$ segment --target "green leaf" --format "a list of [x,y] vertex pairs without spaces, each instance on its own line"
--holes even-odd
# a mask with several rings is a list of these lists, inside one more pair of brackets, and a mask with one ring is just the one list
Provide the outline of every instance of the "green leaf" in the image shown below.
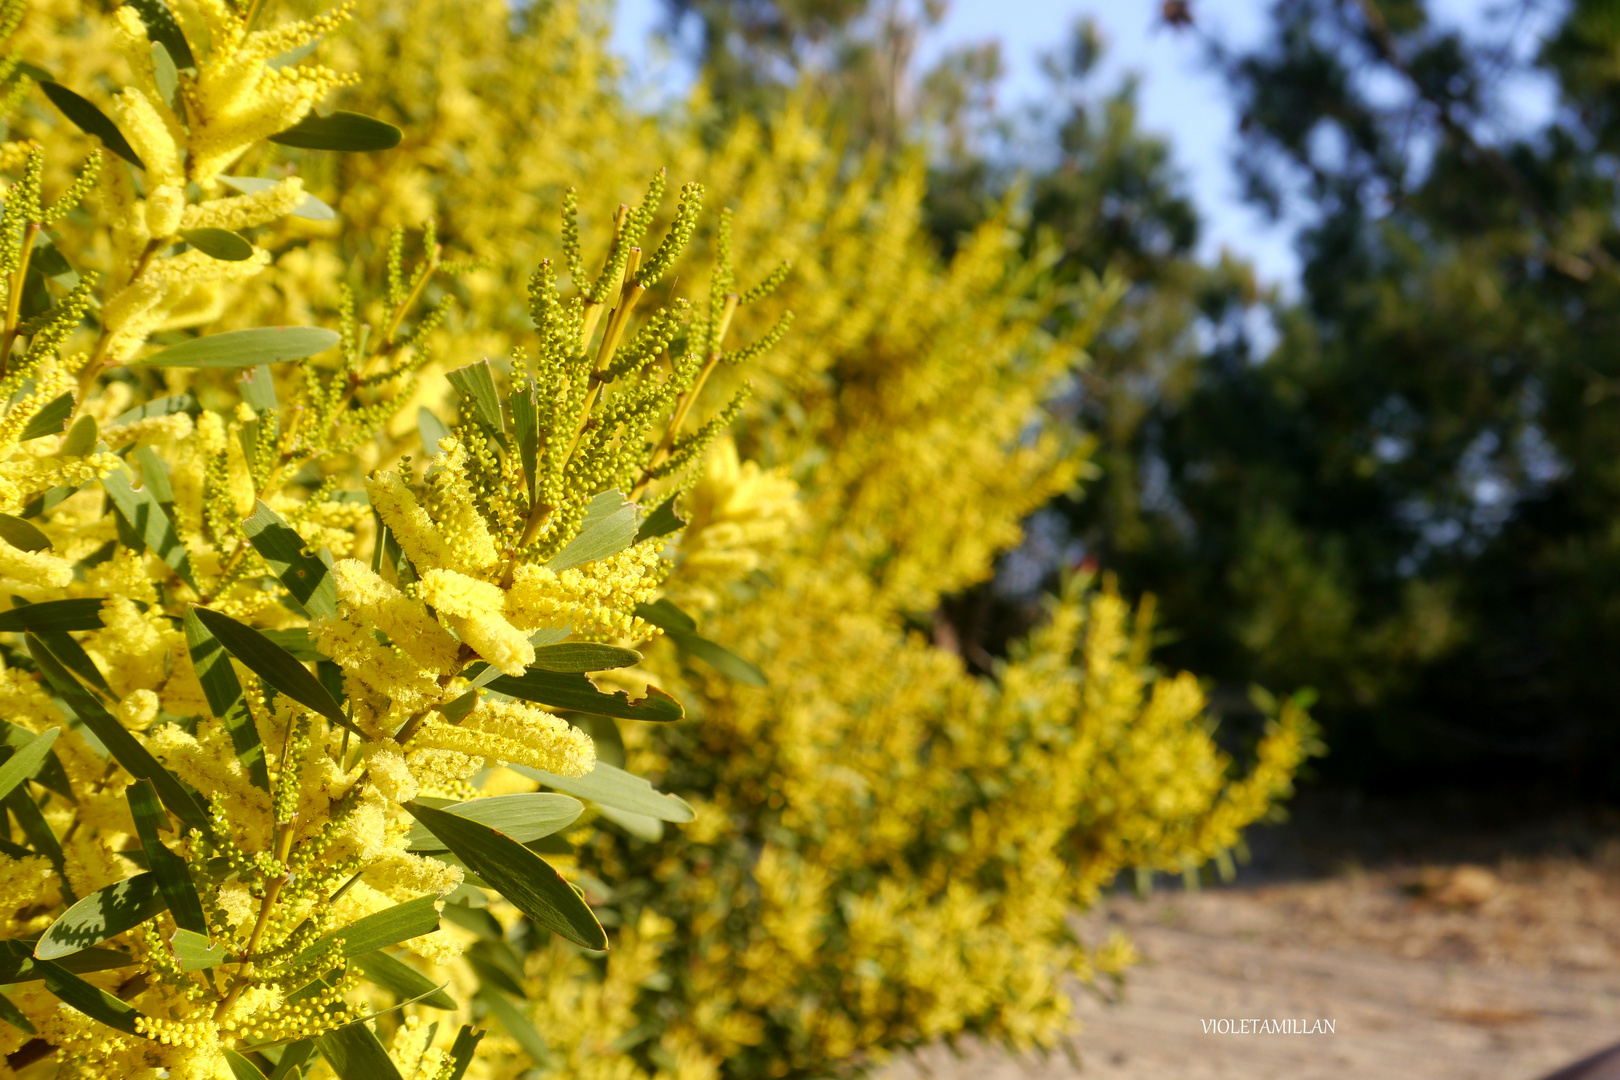
[[539,406],[536,388],[530,383],[523,390],[510,395],[509,404],[512,413],[514,434],[518,448],[529,500],[532,505],[536,497],[539,444]]
[[[237,380],[242,399],[264,418],[266,413],[276,413],[280,407],[270,366],[262,363],[250,369]],[[266,418],[275,423],[279,431],[279,417],[273,415]]]
[[50,290],[46,287],[44,271],[33,265],[31,261],[25,275],[19,300],[19,317],[25,321],[35,320],[44,315],[55,306]]
[[[20,786],[0,801],[16,820],[29,848],[34,852],[48,858],[60,878],[60,890],[65,903],[72,904],[76,900],[66,876],[63,852],[56,836],[29,792]],[[10,757],[15,752],[9,747],[0,747],[0,761]]]
[[227,654],[219,642],[192,610],[187,612],[184,623],[189,653],[213,716],[223,724],[230,735],[237,756],[252,783],[268,793],[270,787],[263,745],[246,700],[245,693]]
[[162,42],[152,40],[150,50],[156,87],[162,99],[173,109],[177,102],[177,93],[179,86],[179,76],[177,67],[169,50]]
[[414,999],[436,1009],[455,1010],[458,1004],[445,992],[443,987],[403,961],[381,949],[354,956],[351,963],[365,978],[402,999]]
[[197,228],[180,231],[179,235],[191,246],[212,258],[223,261],[244,261],[253,257],[254,245],[244,237],[232,231],[218,228]]
[[485,989],[493,987],[507,992],[521,999],[526,997],[522,962],[513,949],[499,935],[491,936],[485,935],[485,940],[475,942],[464,952],[463,957],[471,967]]
[[768,686],[768,680],[759,668],[719,645],[698,635],[673,633],[668,635],[676,646],[691,655],[705,661],[721,674],[738,682],[758,686]]
[[613,555],[634,543],[638,527],[639,509],[616,490],[596,495],[589,506],[579,531],[572,541],[546,564],[547,568],[556,572]]
[[564,641],[572,632],[571,625],[567,624],[562,626],[543,628],[529,635],[528,641],[537,649]]
[[195,411],[198,407],[196,399],[190,393],[183,393],[154,400],[126,411],[111,422],[110,427],[117,427],[136,423],[142,420]]
[[532,666],[547,671],[585,673],[634,666],[644,658],[635,650],[591,642],[566,642],[537,648]]
[[224,1048],[223,1052],[227,1063],[232,1072],[233,1080],[265,1080],[264,1075],[251,1060],[239,1053],[229,1048]]
[[98,944],[129,930],[164,911],[167,906],[157,875],[149,871],[97,890],[75,903],[52,923],[35,945],[34,956],[40,960],[54,960]]
[[196,61],[176,18],[163,0],[124,0],[140,15],[149,39],[155,44],[162,44],[179,68],[196,67]]
[[602,692],[584,674],[546,671],[530,667],[522,676],[501,676],[488,683],[490,689],[514,697],[558,708],[626,719],[660,722],[669,722],[681,719],[685,712],[680,703],[655,686],[648,686],[645,697],[632,701],[627,692],[620,690],[610,694]]
[[0,768],[0,800],[8,795],[31,777],[41,767],[61,729],[53,726],[36,736],[23,746],[16,749]]
[[30,271],[37,270],[43,276],[59,282],[70,287],[78,282],[78,274],[66,257],[54,244],[49,234],[41,232],[36,238],[30,265]]
[[619,720],[592,714],[576,714],[570,717],[570,722],[588,735],[596,747],[596,759],[623,768],[626,759],[624,743]]
[[[54,749],[47,752],[46,758],[34,775],[34,779],[44,787],[70,802],[76,801],[71,785]],[[0,743],[18,750],[36,737],[34,733],[11,722],[0,718]]]
[[135,489],[132,476],[126,464],[120,464],[118,468],[103,476],[102,483],[115,507],[139,539],[173,569],[178,577],[193,588],[197,588],[186,548],[179,538],[170,518],[149,484]]
[[130,365],[136,368],[176,367],[181,368],[244,368],[313,356],[338,344],[341,339],[337,332],[320,327],[280,326],[244,329],[191,339],[160,351]]
[[460,907],[481,908],[486,908],[488,904],[488,897],[481,889],[462,883],[444,897],[446,904],[441,914],[450,912],[452,908]]
[[418,408],[418,429],[424,452],[430,458],[438,454],[441,440],[450,436],[452,432],[425,406]]
[[40,966],[46,988],[60,1000],[95,1020],[131,1035],[138,1035],[136,1021],[142,1014],[131,1006],[70,973],[62,965],[41,961]]
[[0,993],[0,1018],[15,1027],[30,1034],[35,1034],[36,1030],[32,1023],[10,999]]
[[634,538],[635,543],[671,534],[685,527],[687,522],[680,518],[675,506],[678,495],[671,495],[643,520]]
[[31,631],[38,632],[90,630],[104,626],[100,613],[106,598],[86,597],[48,601],[16,607],[0,614],[0,631]]
[[[35,959],[31,953],[36,941],[24,939],[10,939],[0,942],[0,984],[10,984],[43,979],[42,961]],[[79,974],[131,966],[136,963],[134,956],[117,950],[90,948],[69,955],[56,962],[64,970]]]
[[333,939],[343,938],[342,956],[350,958],[435,931],[439,927],[438,896],[423,896],[364,917],[349,925],[325,935],[301,953],[297,962],[307,962]]
[[100,670],[78,641],[64,630],[33,630],[35,635],[69,671],[106,697],[114,697],[109,685]]
[[279,630],[266,630],[260,631],[264,636],[284,649],[296,659],[302,662],[313,663],[325,658],[314,646],[305,627],[296,627]]
[[504,425],[491,367],[486,359],[449,372],[447,378],[462,400],[465,413],[492,434],[498,436],[504,434]]
[[110,715],[66,669],[43,641],[31,634],[26,637],[30,654],[55,690],[84,724],[104,745],[112,757],[136,778],[151,780],[165,806],[185,824],[209,835],[211,828],[208,813],[179,781],[173,777],[119,721]]
[[475,1030],[469,1025],[464,1025],[460,1030],[452,1047],[451,1056],[453,1067],[447,1080],[462,1080],[474,1057],[477,1046],[484,1036],[484,1032]]
[[208,969],[234,959],[223,943],[212,942],[206,933],[179,927],[171,937],[171,948],[179,968],[183,971],[196,971]]
[[696,635],[696,622],[667,599],[661,599],[651,604],[638,604],[634,612],[644,620],[661,628],[677,647],[709,664],[722,674],[736,681],[758,686],[768,685],[768,680],[759,668],[714,642]]
[[487,989],[480,992],[479,996],[492,1014],[537,1066],[544,1066],[549,1060],[549,1052],[544,1040],[534,1026],[510,1000],[506,995],[497,990]]
[[505,932],[499,923],[487,910],[487,897],[486,904],[477,909],[466,905],[447,903],[444,909],[444,917],[456,925],[475,934],[490,940],[500,940]]
[[72,393],[65,393],[49,401],[29,421],[18,438],[19,443],[29,441],[49,435],[61,433],[74,407]]
[[273,688],[335,723],[365,737],[364,733],[350,721],[330,692],[302,665],[285,650],[258,631],[219,612],[199,606],[192,608],[197,617],[229,653]]
[[341,705],[347,701],[347,693],[345,688],[343,671],[340,665],[323,657],[316,661],[316,671],[317,679],[333,698]]
[[315,1039],[316,1045],[340,1080],[402,1080],[399,1071],[376,1036],[364,1021],[357,1021],[331,1031]]
[[68,432],[56,455],[63,458],[88,456],[94,451],[99,437],[97,422],[93,416],[86,414],[76,420]]
[[634,613],[645,621],[670,633],[692,634],[696,632],[697,626],[695,620],[667,599],[661,599],[649,604],[637,604]]
[[271,142],[303,149],[345,152],[367,152],[390,149],[398,145],[404,135],[400,128],[375,118],[352,112],[338,110],[324,117],[312,112],[295,126],[268,138]]
[[424,824],[478,875],[527,916],[576,944],[595,950],[607,949],[607,938],[599,922],[579,894],[545,861],[511,837],[475,821],[413,802],[404,807]]
[[101,140],[108,149],[137,167],[144,169],[144,164],[115,124],[93,103],[59,83],[42,79],[39,84],[48,99],[72,122],[84,132]]
[[51,546],[49,539],[37,527],[23,519],[9,514],[0,514],[0,539],[20,550],[30,552],[49,550]]
[[277,1063],[270,1080],[287,1080],[298,1075],[298,1068],[306,1062],[316,1052],[313,1040],[304,1039],[290,1043],[283,1049],[281,1058]]
[[598,810],[602,817],[615,824],[633,836],[651,843],[661,842],[664,833],[663,822],[658,818],[606,806],[599,806]]
[[[313,195],[306,193],[302,202],[290,211],[290,215],[308,220],[321,221],[333,220],[338,216],[333,208]],[[221,175],[218,179],[234,189],[245,194],[250,194],[277,186],[279,181],[267,178],[247,177],[234,177]]]
[[477,703],[478,699],[478,690],[474,687],[451,701],[438,706],[438,710],[447,721],[456,724],[466,717]]
[[145,779],[136,781],[125,793],[141,845],[147,857],[148,870],[157,877],[159,887],[177,926],[203,936],[206,943],[209,929],[190,870],[185,860],[167,848],[158,835],[160,831],[170,829],[171,825],[152,783]]
[[252,515],[243,521],[243,529],[252,545],[311,618],[337,616],[337,593],[330,558],[308,553],[303,539],[288,523],[263,502],[259,500]]
[[595,803],[678,823],[689,822],[695,817],[692,808],[683,799],[656,791],[649,781],[598,760],[592,772],[583,777],[567,778],[524,766],[510,765],[512,769],[549,787]]
[[[494,796],[437,807],[445,812],[477,822],[498,830],[521,844],[561,831],[577,820],[584,808],[578,800],[568,796],[548,793],[520,793]],[[407,836],[408,850],[418,852],[445,851],[449,847],[420,822],[416,822]]]

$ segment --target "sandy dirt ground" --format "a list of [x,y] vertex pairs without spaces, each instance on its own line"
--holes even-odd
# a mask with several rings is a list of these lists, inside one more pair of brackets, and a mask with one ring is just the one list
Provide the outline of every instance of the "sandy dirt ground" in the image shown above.
[[[884,1080],[1009,1080],[1038,1077],[1084,1080],[1315,1080],[1400,1077],[1415,1080],[1534,1080],[1620,1039],[1620,839],[1620,824],[1600,814],[1563,814],[1533,822],[1494,823],[1468,807],[1352,807],[1324,798],[1302,807],[1296,822],[1258,838],[1254,863],[1235,885],[1190,892],[1162,887],[1146,897],[1117,895],[1079,920],[1089,939],[1121,929],[1143,956],[1118,995],[1075,986],[1073,999],[1083,1028],[1064,1051],[1038,1061],[975,1045],[958,1058],[933,1046],[890,1067]],[[1206,1019],[1333,1020],[1333,1034],[1220,1034],[1204,1031]]]

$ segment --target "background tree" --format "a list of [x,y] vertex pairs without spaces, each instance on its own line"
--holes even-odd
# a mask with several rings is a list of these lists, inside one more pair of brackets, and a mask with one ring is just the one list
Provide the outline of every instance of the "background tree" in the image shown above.
[[[1283,1],[1273,6],[1271,40],[1250,54],[1217,52],[1245,117],[1240,165],[1251,199],[1275,213],[1302,202],[1303,293],[1297,306],[1273,308],[1279,341],[1262,364],[1209,362],[1163,439],[1168,484],[1180,514],[1156,514],[1161,553],[1136,563],[1134,577],[1165,592],[1170,622],[1189,633],[1178,655],[1232,678],[1307,681],[1321,688],[1340,769],[1370,778],[1447,763],[1465,776],[1520,774],[1525,767],[1603,781],[1613,744],[1604,665],[1620,630],[1611,596],[1617,569],[1614,320],[1614,147],[1612,56],[1620,26],[1599,4],[1574,3],[1537,53],[1518,46],[1538,16],[1535,4],[1514,5],[1499,21],[1468,32],[1440,21],[1423,3]],[[1547,121],[1515,131],[1507,88],[1537,74],[1549,81],[1559,106]]]

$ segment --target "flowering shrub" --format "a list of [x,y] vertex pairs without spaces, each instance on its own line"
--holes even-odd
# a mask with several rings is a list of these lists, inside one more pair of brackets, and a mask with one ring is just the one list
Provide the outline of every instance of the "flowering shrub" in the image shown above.
[[[1120,971],[1129,945],[1075,941],[1065,916],[1126,868],[1183,871],[1217,859],[1284,793],[1310,738],[1302,709],[1282,705],[1245,776],[1215,748],[1196,681],[1149,668],[1147,616],[1077,579],[992,680],[918,632],[943,596],[983,579],[1026,513],[1083,476],[1085,449],[1041,411],[1085,345],[1043,330],[1064,305],[1095,329],[1120,285],[1056,290],[1042,260],[1019,257],[1010,207],[941,264],[918,231],[925,162],[858,155],[825,134],[812,107],[716,131],[701,109],[654,120],[620,101],[591,8],[484,0],[370,0],[296,23],[259,0],[129,0],[109,15],[76,0],[3,0],[11,129],[0,264],[7,313],[0,357],[0,559],[6,819],[1,1048],[12,1070],[49,1058],[61,1076],[508,1077],[526,1071],[604,1078],[824,1075],[928,1039],[975,1031],[1023,1047],[1050,1047],[1068,1030],[1064,977]],[[666,199],[663,165],[706,182]],[[684,277],[700,259],[711,269],[694,301]]]
[[[706,378],[769,347],[724,348],[732,313],[769,293],[782,274],[739,296],[723,254],[703,309],[678,300],[638,318],[637,303],[671,271],[699,221],[703,189],[688,184],[666,229],[654,230],[666,182],[659,172],[639,205],[620,208],[600,271],[589,274],[569,198],[562,275],[545,261],[529,280],[530,343],[498,369],[485,359],[449,372],[460,403],[450,424],[421,416],[421,462],[391,450],[364,467],[367,452],[412,393],[449,309],[440,244],[430,225],[414,267],[395,229],[376,301],[363,278],[338,298],[335,327],[279,326],[208,332],[270,263],[277,222],[335,216],[296,176],[263,176],[267,140],[312,151],[366,152],[396,145],[400,130],[363,114],[311,110],[350,79],[305,58],[345,13],[258,29],[259,3],[237,10],[218,0],[125,3],[101,26],[130,83],[112,94],[83,94],[32,69],[44,100],[14,82],[11,108],[51,110],[103,144],[54,200],[46,198],[47,159],[64,144],[62,120],[37,111],[42,142],[11,142],[0,244],[0,292],[6,312],[0,360],[0,570],[6,592],[4,801],[5,1037],[10,1069],[52,1055],[60,1075],[281,1076],[316,1053],[343,1076],[381,1076],[396,1068],[366,1018],[404,1003],[455,1008],[443,985],[391,952],[442,965],[461,951],[439,922],[447,899],[485,905],[490,894],[580,948],[607,949],[609,939],[584,899],[532,846],[575,822],[583,802],[688,818],[685,805],[598,761],[592,738],[562,717],[578,712],[668,723],[683,708],[656,688],[610,692],[589,677],[642,659],[622,644],[662,632],[636,612],[656,600],[673,566],[659,556],[680,524],[668,507],[745,395],[710,417],[694,406]],[[480,1035],[468,1025],[415,1047],[416,1075],[462,1076]],[[526,769],[551,792],[481,793],[475,778],[494,762]],[[0,28],[14,36],[26,10],[7,0]]]

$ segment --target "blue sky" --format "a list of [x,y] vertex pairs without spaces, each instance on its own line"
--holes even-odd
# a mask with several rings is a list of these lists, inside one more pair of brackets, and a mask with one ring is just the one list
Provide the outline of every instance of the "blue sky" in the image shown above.
[[[1129,71],[1140,75],[1140,115],[1143,128],[1168,137],[1177,163],[1205,219],[1201,254],[1212,259],[1225,247],[1253,262],[1263,279],[1291,292],[1299,270],[1289,228],[1274,226],[1240,200],[1230,161],[1235,145],[1235,117],[1220,77],[1203,66],[1197,41],[1159,25],[1157,0],[952,0],[944,25],[921,51],[924,64],[952,46],[999,38],[1010,71],[1001,100],[1008,104],[1037,97],[1044,89],[1037,56],[1061,44],[1072,20],[1088,14],[1102,27],[1110,46],[1097,85],[1111,88]],[[661,0],[617,0],[620,14],[615,23],[615,46],[640,74],[668,87],[686,79],[680,66],[649,52],[646,36],[662,16]],[[1263,38],[1268,0],[1195,0],[1194,9],[1202,29],[1235,46],[1255,43]],[[1552,103],[1547,86],[1530,81],[1506,88],[1512,122],[1532,123],[1545,118]],[[1495,0],[1434,0],[1438,17],[1476,28],[1484,23]],[[1533,47],[1535,27],[1520,27],[1527,48]]]

